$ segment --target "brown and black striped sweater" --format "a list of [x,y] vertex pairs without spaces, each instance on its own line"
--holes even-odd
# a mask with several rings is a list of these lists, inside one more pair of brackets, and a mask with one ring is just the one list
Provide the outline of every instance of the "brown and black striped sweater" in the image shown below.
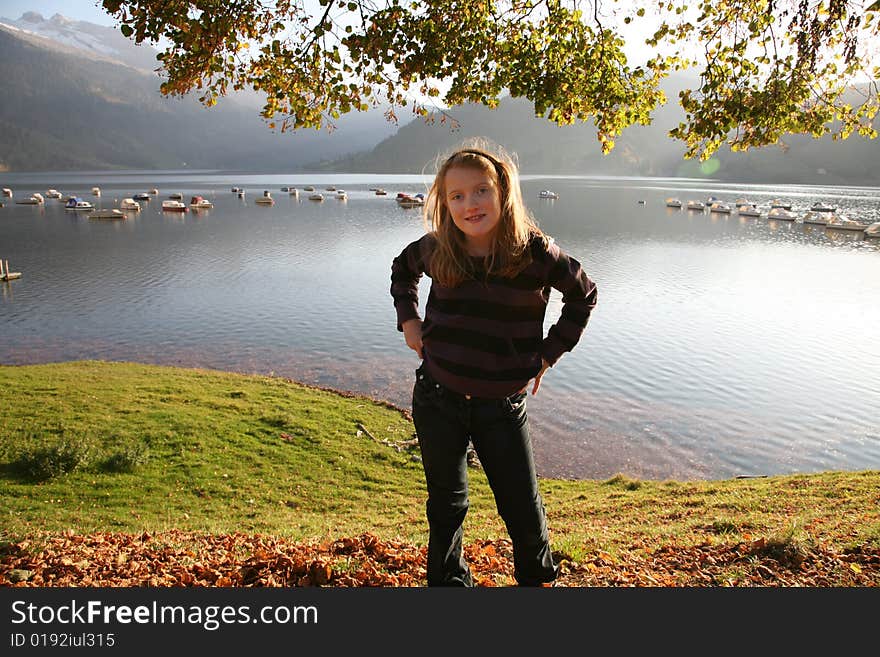
[[[541,370],[543,356],[551,366],[579,341],[597,301],[597,287],[584,272],[579,262],[565,254],[552,240],[546,247],[540,237],[534,237],[530,245],[534,261],[514,278],[492,276],[464,282],[452,289],[432,281],[422,326],[424,366],[437,382],[458,393],[487,398],[504,398],[520,390]],[[391,290],[397,315],[397,328],[402,331],[402,323],[418,317],[418,284],[424,272],[430,277],[430,260],[436,241],[432,234],[427,234],[406,247],[392,263]],[[551,287],[561,292],[563,305],[560,316],[544,338],[543,324]]]

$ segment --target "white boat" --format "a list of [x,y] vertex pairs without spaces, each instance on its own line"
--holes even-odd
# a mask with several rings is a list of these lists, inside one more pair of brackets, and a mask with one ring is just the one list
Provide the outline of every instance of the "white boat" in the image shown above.
[[65,205],[65,210],[78,211],[84,211],[93,210],[94,208],[93,204],[78,197],[68,197],[67,201]]
[[92,195],[99,197],[101,196],[101,191],[99,187],[93,187],[91,191],[92,191]]
[[702,201],[696,200],[689,200],[687,203],[687,209],[697,211],[705,211],[705,205]]
[[381,188],[377,188],[374,192],[375,195],[382,196],[387,195],[387,191]]
[[177,212],[187,212],[188,208],[182,201],[173,199],[172,199],[162,201],[162,211]]
[[772,220],[791,221],[795,221],[798,217],[797,213],[782,207],[772,207],[768,213],[767,218]]
[[792,204],[788,202],[778,199],[774,199],[770,201],[770,209],[778,209],[791,210]]
[[275,201],[271,196],[270,192],[267,190],[265,190],[262,197],[258,197],[255,201],[257,204],[266,205],[273,205]]
[[329,191],[333,192],[338,190],[337,189],[335,186],[332,185],[325,187],[325,191]]
[[817,202],[811,206],[810,211],[815,212],[835,212],[837,208],[821,202]]
[[755,205],[750,203],[738,205],[737,209],[737,213],[741,216],[748,217],[761,217],[761,212]]
[[208,200],[203,198],[202,196],[197,195],[192,197],[190,203],[190,207],[194,209],[210,209],[214,207],[212,203]]
[[159,193],[157,188],[153,188],[149,190],[149,193],[153,195],[157,195]]
[[309,194],[308,199],[314,201],[322,201],[324,200],[324,196],[320,193],[316,192]]
[[28,199],[24,199],[16,200],[16,204],[20,204],[41,205],[44,203],[44,199],[42,195],[38,193],[33,193]]
[[135,200],[142,200],[149,201],[151,198],[150,194],[146,193],[135,193],[132,198]]
[[337,189],[336,192],[336,198],[340,200],[347,200],[347,192],[343,189]]
[[828,219],[825,229],[855,231],[863,231],[868,228],[868,224],[850,219],[845,215],[837,213],[833,213]]
[[802,220],[804,224],[821,225],[823,226],[827,224],[828,219],[832,216],[830,212],[822,212],[811,210],[804,214],[804,216]]
[[135,212],[139,212],[141,209],[140,204],[132,198],[123,198],[120,202],[120,208],[122,211]]
[[124,219],[126,216],[121,210],[113,208],[114,209],[100,209],[90,213],[87,215],[89,219],[98,219],[102,220],[111,219]]
[[875,222],[865,227],[864,232],[866,237],[880,237],[880,222]]
[[665,202],[666,207],[675,208],[681,208],[682,204],[681,200],[677,198],[668,198]]
[[304,190],[308,192],[313,192],[315,191],[315,187],[310,185],[304,187]]
[[289,189],[289,194],[292,196],[298,197],[299,195],[299,189],[293,187]]
[[544,199],[558,199],[559,195],[551,190],[542,190],[538,192],[538,197]]
[[716,201],[711,203],[709,207],[709,213],[731,214],[731,207],[726,203],[722,201]]
[[2,190],[3,196],[8,197],[12,197],[13,193],[11,189],[9,188],[3,188]]
[[183,197],[182,193],[171,193],[168,198],[172,200],[181,200],[184,198]]
[[58,199],[62,198],[62,193],[55,189],[50,189],[45,193],[46,198],[58,198]]

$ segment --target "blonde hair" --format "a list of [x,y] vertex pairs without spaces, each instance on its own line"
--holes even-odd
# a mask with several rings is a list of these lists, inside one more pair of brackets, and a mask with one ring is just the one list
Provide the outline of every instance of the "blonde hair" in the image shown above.
[[436,164],[437,172],[426,199],[424,219],[427,227],[435,237],[437,244],[431,258],[431,277],[443,286],[454,287],[466,280],[476,280],[478,272],[466,249],[465,236],[454,223],[446,203],[445,180],[447,171],[455,166],[481,170],[493,180],[500,196],[501,216],[492,246],[485,262],[484,276],[514,277],[532,262],[529,242],[538,235],[546,244],[546,238],[527,209],[522,198],[517,165],[513,157],[502,148],[483,139],[466,141],[448,154],[440,154]]

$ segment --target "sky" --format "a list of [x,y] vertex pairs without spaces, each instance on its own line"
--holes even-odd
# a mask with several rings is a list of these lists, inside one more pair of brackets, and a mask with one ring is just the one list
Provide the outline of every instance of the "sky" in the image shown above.
[[24,12],[33,11],[42,14],[46,19],[57,13],[71,19],[87,21],[95,24],[113,26],[115,20],[102,10],[100,0],[0,0],[0,16],[12,19],[18,19]]

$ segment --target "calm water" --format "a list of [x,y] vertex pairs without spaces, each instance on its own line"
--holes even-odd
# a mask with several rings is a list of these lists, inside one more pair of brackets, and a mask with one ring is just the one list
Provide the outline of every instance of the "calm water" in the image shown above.
[[[760,204],[781,196],[803,210],[817,200],[830,201],[855,219],[880,220],[880,188],[764,187],[681,180],[523,177],[525,197],[544,230],[581,263],[599,287],[599,303],[580,344],[545,376],[539,396],[528,399],[539,474],[567,478],[603,478],[618,473],[649,479],[687,479],[880,468],[880,240],[806,225],[666,209],[664,198],[748,197]],[[419,211],[399,209],[392,198],[399,191],[425,191],[419,176],[223,174],[214,172],[98,172],[75,174],[5,174],[0,180],[18,199],[51,188],[89,198],[92,185],[102,187],[101,205],[156,186],[160,192],[139,215],[121,222],[94,221],[64,210],[62,200],[49,200],[44,207],[17,205],[7,198],[0,212],[0,255],[22,279],[0,284],[0,364],[24,364],[77,359],[128,360],[287,376],[301,381],[364,393],[408,408],[415,357],[396,330],[390,290],[390,260],[423,232]],[[212,210],[182,215],[161,212],[161,201],[173,192],[204,195],[216,205]],[[328,197],[323,203],[289,197],[279,187],[332,184],[348,190],[347,202]],[[252,202],[267,188],[277,202],[270,208]],[[559,294],[554,291],[546,325],[559,316]],[[538,200],[537,191],[547,187],[560,193],[558,201]],[[231,186],[245,186],[245,200],[231,194]],[[377,197],[368,189],[382,185],[389,196]]]

